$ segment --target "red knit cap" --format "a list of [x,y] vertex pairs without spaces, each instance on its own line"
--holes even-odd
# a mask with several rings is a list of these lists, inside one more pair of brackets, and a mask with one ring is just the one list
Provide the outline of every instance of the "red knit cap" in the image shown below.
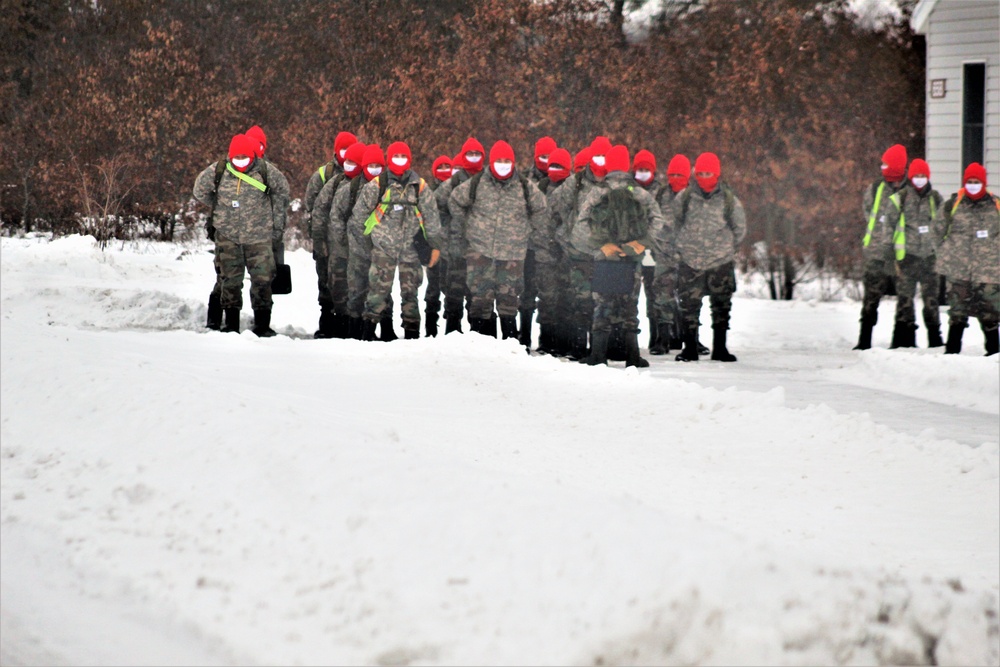
[[[348,177],[353,179],[361,173],[363,166],[364,157],[367,147],[364,143],[356,142],[347,148],[344,160],[344,167],[345,173]],[[347,169],[347,163],[354,163],[352,169]]]
[[605,167],[607,173],[618,171],[627,173],[629,171],[630,159],[628,148],[623,145],[614,145],[607,153]]
[[[409,146],[404,142],[394,142],[386,149],[386,156],[388,159],[388,170],[397,176],[400,176],[410,168],[411,160],[411,152]],[[393,156],[401,155],[406,155],[406,160],[401,164],[397,164]]]
[[906,174],[907,154],[905,147],[899,144],[896,144],[887,149],[882,157],[882,174],[884,179],[888,182],[897,182],[903,180]]
[[582,149],[575,155],[573,167],[574,172],[578,172],[584,169],[589,164],[592,153],[589,146]]
[[489,167],[494,177],[500,180],[505,180],[511,177],[513,173],[513,169],[505,175],[497,174],[494,163],[500,160],[508,160],[513,163],[515,156],[513,148],[506,142],[501,140],[496,142],[491,148],[489,158]]
[[550,154],[549,159],[547,175],[551,182],[556,183],[560,182],[569,176],[573,161],[567,149],[557,148]]
[[970,198],[977,200],[986,195],[987,191],[986,186],[988,185],[987,178],[987,173],[985,167],[978,163],[971,163],[965,169],[963,177],[963,185],[964,187],[969,179],[975,179],[980,181],[984,185],[977,195],[973,195],[966,191]]
[[607,136],[597,136],[591,143],[590,147],[593,155],[607,155],[608,151],[611,151],[612,145]]
[[911,162],[908,170],[907,177],[911,179],[917,175],[923,175],[929,178],[931,174],[929,165],[924,159],[917,158]]
[[689,159],[683,154],[675,154],[669,162],[667,169],[667,180],[673,192],[677,193],[686,188],[689,184],[691,173],[691,164]]
[[373,144],[366,147],[362,161],[363,173],[366,180],[370,181],[379,175],[381,169],[375,173],[371,173],[371,167],[375,167],[384,168],[385,164],[385,160],[383,152],[378,144]]
[[[721,174],[721,164],[717,155],[713,153],[707,152],[700,154],[696,160],[694,169],[696,181],[705,193],[710,193],[716,188]],[[710,173],[711,177],[699,177],[698,173]]]
[[267,147],[267,138],[262,128],[257,125],[253,125],[245,134],[249,137],[259,142],[259,147],[256,154],[257,157],[263,157]]
[[656,160],[655,156],[651,151],[643,149],[637,152],[633,160],[633,170],[646,169],[655,173],[656,169]]
[[353,133],[342,131],[337,136],[334,143],[335,157],[340,164],[342,165],[346,153],[346,149],[352,144],[357,143],[358,139]]
[[445,155],[441,155],[434,160],[432,167],[432,171],[435,178],[440,181],[448,180],[452,173],[452,158]]
[[553,138],[545,136],[536,141],[534,152],[534,161],[536,168],[543,172],[546,172],[551,159],[551,153],[559,147]]
[[469,151],[482,153],[485,156],[486,151],[481,143],[477,139],[469,137],[465,142],[462,147],[460,152],[463,158],[463,168],[469,173],[474,175],[482,170],[484,159],[480,159],[479,161],[474,163],[469,161],[466,156]]
[[[241,155],[251,158],[251,163],[256,154],[257,147],[259,146],[259,142],[251,138],[244,134],[237,134],[232,138],[229,149],[228,156],[230,162],[236,157]],[[238,167],[234,164],[233,166],[240,171],[244,171],[249,168],[249,164],[242,168]]]

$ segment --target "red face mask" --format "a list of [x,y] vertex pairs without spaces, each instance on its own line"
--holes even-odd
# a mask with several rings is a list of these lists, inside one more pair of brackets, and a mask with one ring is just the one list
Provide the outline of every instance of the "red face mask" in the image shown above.
[[719,175],[714,175],[708,178],[696,176],[696,180],[704,192],[709,193],[715,189],[719,180]]
[[678,193],[688,186],[690,179],[690,175],[676,174],[668,174],[667,179],[669,185],[674,193]]
[[551,182],[556,183],[560,182],[568,177],[570,173],[569,169],[558,165],[550,165],[548,170],[547,175]]

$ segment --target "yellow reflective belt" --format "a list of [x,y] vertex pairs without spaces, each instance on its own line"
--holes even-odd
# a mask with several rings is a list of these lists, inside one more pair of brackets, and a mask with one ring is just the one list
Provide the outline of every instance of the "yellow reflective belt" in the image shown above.
[[899,221],[893,235],[893,241],[896,261],[902,261],[906,253],[905,247],[906,243],[905,234],[905,213],[901,208],[899,202],[899,193],[896,193],[889,198],[900,212]]
[[877,190],[873,207],[869,219],[867,230],[863,240],[863,247],[868,247],[870,243],[875,223],[875,217],[879,209],[881,197],[885,186],[884,180],[879,186]]
[[242,181],[245,182],[261,191],[266,193],[267,189],[267,186],[247,175],[233,168],[231,164],[227,162],[227,168],[229,172]]

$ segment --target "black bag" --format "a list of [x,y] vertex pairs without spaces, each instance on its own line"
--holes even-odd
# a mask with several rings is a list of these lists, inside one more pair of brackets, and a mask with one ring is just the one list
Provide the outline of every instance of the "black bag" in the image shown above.
[[422,225],[417,231],[413,237],[413,247],[417,254],[421,265],[428,266],[431,260],[432,248],[425,236]]
[[634,261],[595,261],[591,285],[591,290],[599,294],[610,295],[630,295],[634,291],[636,266]]
[[286,264],[277,264],[275,276],[272,282],[271,288],[274,295],[279,295],[290,294],[292,291],[292,284],[290,266]]

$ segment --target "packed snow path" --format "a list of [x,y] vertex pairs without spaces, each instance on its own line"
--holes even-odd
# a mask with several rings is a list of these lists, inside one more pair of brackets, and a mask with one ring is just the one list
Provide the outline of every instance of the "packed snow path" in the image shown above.
[[0,532],[0,662],[7,664],[636,664],[784,664],[887,663],[996,664],[1000,658],[997,597],[1000,590],[1000,374],[996,358],[983,358],[979,329],[969,328],[963,355],[945,358],[938,350],[887,351],[894,302],[885,303],[871,352],[851,352],[857,324],[857,304],[736,300],[731,341],[740,362],[684,364],[655,357],[651,369],[592,368],[523,353],[515,344],[466,335],[388,344],[310,340],[317,314],[311,259],[304,251],[289,253],[296,292],[276,299],[273,326],[286,336],[270,339],[203,332],[204,304],[213,277],[206,247],[155,245],[99,252],[90,239],[2,239]]

